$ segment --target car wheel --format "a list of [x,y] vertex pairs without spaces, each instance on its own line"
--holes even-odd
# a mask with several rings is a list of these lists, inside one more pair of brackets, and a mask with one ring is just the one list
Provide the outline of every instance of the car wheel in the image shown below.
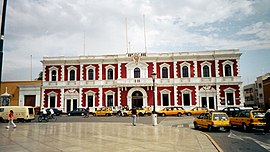
[[124,117],[128,116],[126,115],[128,114],[124,113]]
[[80,114],[83,116],[84,116],[84,113]]
[[93,115],[94,116],[96,116],[95,112]]
[[210,124],[208,127],[208,131],[210,132],[214,129],[213,128]]
[[117,116],[121,116],[122,115],[120,111],[117,113]]
[[194,127],[195,129],[199,129],[199,128],[196,122],[194,122]]
[[226,130],[224,131],[229,132],[230,131],[230,127],[228,127],[224,129]]
[[182,113],[178,113],[177,116],[180,117],[182,116]]
[[66,115],[71,116],[71,114],[69,113]]
[[109,116],[107,112],[105,115],[105,116]]
[[164,117],[166,116],[165,113],[162,113],[161,116]]
[[191,113],[187,113],[187,116],[191,116]]

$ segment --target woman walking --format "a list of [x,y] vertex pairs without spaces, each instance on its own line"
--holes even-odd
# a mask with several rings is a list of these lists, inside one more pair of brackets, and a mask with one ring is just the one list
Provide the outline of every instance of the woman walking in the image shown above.
[[9,119],[8,126],[5,128],[9,129],[10,125],[12,124],[15,129],[16,127],[16,126],[14,122],[13,123],[14,115],[13,110],[10,110],[10,112],[8,116],[8,121]]

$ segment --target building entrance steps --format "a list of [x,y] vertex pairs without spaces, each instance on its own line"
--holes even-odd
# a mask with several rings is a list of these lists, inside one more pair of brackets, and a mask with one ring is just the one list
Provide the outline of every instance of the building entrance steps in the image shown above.
[[130,151],[197,151],[218,151],[207,137],[199,131],[188,128],[183,128],[159,125],[155,126],[140,124],[134,126],[130,123],[115,123],[107,122],[109,123],[79,122],[71,123],[28,123],[18,124],[16,129],[5,129],[6,123],[0,123],[0,151],[40,151],[38,152],[47,151],[53,152],[57,151],[121,151],[125,152]]

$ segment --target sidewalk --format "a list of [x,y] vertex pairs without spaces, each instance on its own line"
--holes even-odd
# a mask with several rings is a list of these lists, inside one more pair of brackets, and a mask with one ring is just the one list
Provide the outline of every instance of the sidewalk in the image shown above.
[[181,152],[190,151],[199,151],[203,152],[205,151],[209,152],[213,151],[217,151],[207,136],[198,131],[182,127],[174,127],[161,125],[155,126],[141,124],[137,124],[137,126],[133,126],[128,123],[103,123],[81,122],[76,123],[18,123],[16,129],[11,128],[9,129],[5,129],[6,123],[0,123],[0,151],[15,151],[26,152],[30,151],[37,152],[47,151],[51,152],[58,151],[106,151],[118,151],[123,152],[132,151],[136,152],[147,151],[157,151],[161,152],[168,151],[177,151]]

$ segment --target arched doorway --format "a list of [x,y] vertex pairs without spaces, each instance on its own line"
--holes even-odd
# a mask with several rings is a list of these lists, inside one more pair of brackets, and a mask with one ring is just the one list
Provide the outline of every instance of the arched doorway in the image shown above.
[[132,108],[133,106],[138,107],[142,107],[143,105],[143,94],[139,91],[134,91],[132,94]]

